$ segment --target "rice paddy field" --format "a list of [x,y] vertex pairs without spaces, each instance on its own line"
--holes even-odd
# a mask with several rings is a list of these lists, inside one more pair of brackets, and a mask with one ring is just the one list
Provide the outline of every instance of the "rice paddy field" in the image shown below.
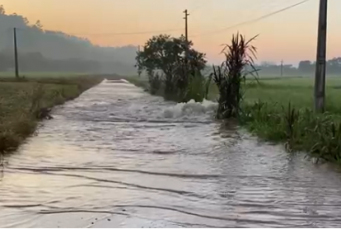
[[[290,102],[293,105],[299,108],[313,108],[314,78],[292,78],[266,79],[262,79],[261,77],[258,84],[254,82],[249,82],[245,88],[245,99],[249,102],[253,102],[261,100],[263,102],[272,102],[281,104],[286,105]],[[327,78],[326,83],[326,107],[327,111],[333,112],[341,114],[341,78],[332,77],[334,78]]]

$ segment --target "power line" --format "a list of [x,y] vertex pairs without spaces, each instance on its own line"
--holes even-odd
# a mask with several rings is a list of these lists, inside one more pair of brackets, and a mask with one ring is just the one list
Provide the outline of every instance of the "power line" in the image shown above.
[[209,2],[211,1],[206,1],[202,3],[203,4],[198,5],[191,10],[191,14],[192,13],[198,10],[204,6]]
[[[261,20],[265,19],[274,15],[290,9],[300,5],[311,0],[304,0],[300,2],[286,7],[276,11],[270,13],[255,19],[250,20],[246,21],[227,27],[221,29],[203,33],[194,35],[191,37],[210,35],[213,33],[219,33],[240,26],[257,22]],[[73,33],[69,35],[80,36],[113,36],[134,35],[141,35],[146,34],[161,33],[174,32],[178,32],[183,30],[183,28],[180,28],[176,29],[170,29],[160,30],[144,31],[128,32],[106,33]],[[195,7],[194,10],[199,8],[205,5],[208,2],[205,2],[199,6]],[[18,28],[18,30],[23,30],[26,28]]]
[[[240,18],[244,16],[245,11],[247,12],[251,11],[254,12],[256,10],[255,7],[250,7],[248,2],[247,1],[240,2],[242,3],[237,5],[240,6],[236,9],[231,9],[230,7],[230,10],[239,10],[238,16],[239,14]],[[271,10],[272,10],[273,6],[273,3],[276,1],[274,0],[262,0],[261,4],[256,5],[259,7],[260,5],[261,9],[265,6],[269,6],[270,6]],[[220,14],[220,16],[212,18],[211,19],[210,21],[221,20],[222,20],[222,16]],[[279,0],[277,1],[281,1],[283,0]],[[240,7],[241,9],[241,10],[239,9]]]
[[248,24],[251,24],[267,18],[277,14],[288,10],[298,6],[311,0],[304,0],[297,3],[278,10],[262,16],[257,18],[239,23],[234,25],[217,30],[199,34],[191,36],[194,37],[201,36],[210,35],[226,31],[227,30],[240,26]]

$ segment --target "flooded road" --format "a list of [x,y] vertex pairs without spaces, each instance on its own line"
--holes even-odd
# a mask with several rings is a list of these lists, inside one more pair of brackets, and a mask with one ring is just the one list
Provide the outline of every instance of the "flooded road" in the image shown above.
[[341,227],[341,174],[327,165],[315,165],[303,158],[303,154],[295,155],[286,153],[281,147],[260,143],[242,131],[232,128],[223,131],[212,117],[215,106],[212,102],[180,104],[165,102],[160,98],[150,96],[141,89],[122,81],[106,81],[89,90],[76,99],[54,110],[54,119],[44,122],[37,136],[32,137],[18,152],[6,159],[6,163],[0,175],[0,227],[7,227]]

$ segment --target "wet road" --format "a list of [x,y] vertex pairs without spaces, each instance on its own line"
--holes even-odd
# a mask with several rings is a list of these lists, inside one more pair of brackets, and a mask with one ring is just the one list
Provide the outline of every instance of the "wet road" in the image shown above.
[[106,81],[89,90],[75,100],[55,109],[53,115],[55,119],[44,122],[37,135],[28,140],[17,153],[7,158],[5,166],[0,173],[0,227],[7,227],[341,227],[341,173],[327,165],[315,165],[303,158],[303,154],[295,155],[286,153],[282,147],[261,143],[241,130],[234,128],[223,130],[213,118],[215,104],[207,101],[202,104],[191,103],[185,104],[175,104],[149,95],[142,90],[123,81]]

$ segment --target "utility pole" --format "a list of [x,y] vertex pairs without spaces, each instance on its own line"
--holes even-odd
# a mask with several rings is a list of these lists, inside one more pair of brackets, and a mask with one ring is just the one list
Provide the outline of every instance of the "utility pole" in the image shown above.
[[14,33],[14,49],[15,65],[15,74],[16,78],[19,78],[19,73],[18,58],[17,43],[16,29],[15,27],[13,31]]
[[188,50],[189,46],[188,33],[188,17],[189,15],[187,9],[184,11],[185,17],[184,16],[185,22],[185,36],[186,40],[185,57],[185,66],[186,76],[188,73]]
[[327,27],[327,0],[320,0],[319,12],[318,35],[317,49],[316,68],[315,77],[314,100],[314,107],[316,112],[323,112],[325,107],[325,88],[326,66],[326,49]]
[[283,77],[283,59],[281,62],[281,77]]
[[185,18],[184,16],[185,22],[185,35],[187,43],[188,43],[188,17],[189,15],[187,9],[183,12],[185,13]]

